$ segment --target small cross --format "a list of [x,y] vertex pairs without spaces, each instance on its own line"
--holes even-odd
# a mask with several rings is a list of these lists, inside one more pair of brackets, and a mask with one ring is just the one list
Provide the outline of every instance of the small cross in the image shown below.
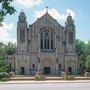
[[48,6],[46,6],[46,13],[48,13]]
[[23,13],[23,8],[22,11]]

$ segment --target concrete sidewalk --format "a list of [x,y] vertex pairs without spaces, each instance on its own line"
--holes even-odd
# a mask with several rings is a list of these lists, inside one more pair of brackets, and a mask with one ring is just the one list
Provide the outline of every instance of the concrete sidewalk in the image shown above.
[[43,84],[56,83],[90,83],[90,80],[55,80],[51,81],[53,80],[40,81],[30,80],[32,81],[10,81],[4,82],[0,82],[0,84]]

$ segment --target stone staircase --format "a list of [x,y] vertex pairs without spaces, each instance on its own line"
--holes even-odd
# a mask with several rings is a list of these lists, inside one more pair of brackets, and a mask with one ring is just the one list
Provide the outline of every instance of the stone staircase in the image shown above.
[[[30,80],[35,81],[35,76],[28,75],[30,76],[24,75],[15,75],[9,79],[12,81],[15,81],[13,80],[18,81],[26,81]],[[45,76],[46,80],[62,80],[62,77],[59,77],[58,75],[58,77],[47,75]],[[75,77],[75,80],[90,80],[90,77]]]
[[16,75],[12,77],[11,76],[10,80],[34,80],[36,78],[34,76],[30,76],[22,75]]
[[[35,80],[35,77],[33,76],[19,75],[16,75],[12,77],[11,76],[10,80],[16,80],[14,81],[25,80]],[[62,78],[60,77],[58,77],[46,75],[45,78],[46,76],[46,80],[62,80]]]

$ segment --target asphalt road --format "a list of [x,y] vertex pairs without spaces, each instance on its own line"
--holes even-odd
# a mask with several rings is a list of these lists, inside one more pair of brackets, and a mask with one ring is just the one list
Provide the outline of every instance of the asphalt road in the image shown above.
[[90,90],[90,83],[48,83],[46,84],[0,84],[0,90]]

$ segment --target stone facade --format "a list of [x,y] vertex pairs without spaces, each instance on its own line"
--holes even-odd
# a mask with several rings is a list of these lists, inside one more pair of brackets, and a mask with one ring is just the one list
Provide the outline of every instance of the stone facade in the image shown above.
[[10,59],[8,59],[9,63],[11,63],[12,69],[13,70],[14,70],[16,74],[21,74],[32,75],[36,73],[37,71],[42,74],[51,75],[60,75],[62,71],[69,72],[76,74],[78,68],[77,61],[77,57],[75,53],[75,36],[76,38],[75,32],[76,34],[75,28],[74,21],[70,15],[69,14],[66,20],[65,25],[64,27],[59,24],[52,16],[50,16],[48,12],[40,18],[36,19],[38,20],[32,24],[28,26],[26,19],[25,13],[23,12],[21,12],[18,18],[17,27],[17,51],[15,55],[13,55],[11,61],[13,62],[10,62]]

